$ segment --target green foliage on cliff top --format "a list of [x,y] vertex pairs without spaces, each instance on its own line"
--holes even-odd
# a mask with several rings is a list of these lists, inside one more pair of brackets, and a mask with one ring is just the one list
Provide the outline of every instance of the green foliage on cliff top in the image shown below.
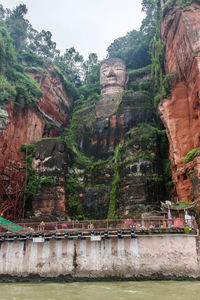
[[0,79],[1,83],[0,90],[0,101],[2,105],[9,100],[13,100],[15,103],[20,105],[31,104],[37,101],[41,97],[42,93],[38,86],[36,82],[29,77],[25,72],[22,66],[18,65],[16,56],[15,51],[13,46],[13,42],[6,29],[0,26]]
[[151,34],[147,35],[142,31],[133,30],[129,32],[126,35],[115,40],[107,49],[109,58],[116,57],[123,59],[128,69],[137,69],[147,65],[151,63],[151,58],[149,52],[149,43],[152,37]]
[[33,50],[29,49],[23,49],[18,56],[18,60],[20,64],[21,64],[25,67],[27,67],[32,68],[30,67],[40,68],[40,70],[47,65],[47,63],[42,56],[40,56],[33,52]]
[[[7,81],[9,81],[14,88],[17,85],[15,102],[21,105],[32,104],[40,98],[42,94],[34,80],[29,79],[25,72],[38,73],[46,76],[45,68],[53,64],[56,72],[58,73],[69,97],[76,99],[82,94],[86,100],[91,94],[91,92],[99,94],[99,64],[97,55],[94,53],[90,53],[86,61],[83,60],[83,56],[76,51],[74,47],[66,49],[65,53],[61,55],[59,50],[56,47],[56,43],[52,41],[52,35],[50,31],[43,30],[39,32],[33,28],[29,21],[25,18],[27,13],[27,5],[21,4],[12,10],[6,9],[0,4],[0,75],[7,69],[5,76]],[[15,67],[16,63],[21,66],[21,70]],[[81,87],[80,92],[75,88]],[[8,92],[8,86],[4,89]],[[6,92],[1,98],[5,98]],[[12,96],[14,93],[7,93]],[[28,92],[30,96],[28,100]],[[17,70],[19,73],[15,74]]]
[[11,38],[6,29],[0,26],[0,74],[5,73],[6,70],[10,67],[16,63],[16,56],[15,51],[13,46],[13,42]]
[[60,69],[67,80],[74,83],[75,86],[79,87],[81,84],[80,68],[83,62],[83,56],[79,54],[80,53],[76,51],[74,47],[70,47],[72,48],[67,49],[63,55],[60,55],[56,56],[54,62],[56,66]]
[[15,103],[21,106],[35,104],[33,103],[37,102],[42,95],[42,93],[36,81],[35,81],[26,74],[23,70],[23,69],[18,71],[16,66],[13,66],[15,67],[9,69],[6,73],[7,77],[11,83],[15,86],[16,94],[16,96],[14,100]]

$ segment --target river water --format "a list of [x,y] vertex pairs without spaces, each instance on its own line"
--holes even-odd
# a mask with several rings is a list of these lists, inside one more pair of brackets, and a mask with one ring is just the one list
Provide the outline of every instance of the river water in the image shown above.
[[176,281],[144,281],[142,282],[98,282],[64,283],[7,283],[0,283],[0,299],[3,300],[196,300],[200,299],[200,282],[196,281],[192,282],[184,281],[180,282]]

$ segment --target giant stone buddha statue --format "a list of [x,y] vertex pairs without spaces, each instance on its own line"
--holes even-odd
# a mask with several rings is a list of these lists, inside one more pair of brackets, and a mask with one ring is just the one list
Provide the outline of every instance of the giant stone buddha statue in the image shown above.
[[121,100],[121,95],[122,91],[126,88],[126,86],[128,79],[126,71],[126,67],[124,63],[121,59],[117,58],[112,58],[103,61],[101,65],[100,72],[100,78],[101,98],[97,102],[95,108],[95,112],[97,117],[104,117],[109,116],[116,112],[118,106]]
[[117,58],[112,58],[110,59],[104,60],[101,66],[100,71],[100,82],[101,92],[103,95],[106,94],[112,94],[116,93],[121,92],[125,89],[127,81],[126,67],[124,63],[121,59]]

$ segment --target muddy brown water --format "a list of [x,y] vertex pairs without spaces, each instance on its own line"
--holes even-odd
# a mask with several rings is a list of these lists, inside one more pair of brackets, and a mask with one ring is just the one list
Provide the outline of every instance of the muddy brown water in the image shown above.
[[193,282],[185,281],[151,281],[137,282],[131,281],[133,282],[87,282],[65,283],[0,283],[0,300],[194,300],[200,300],[200,281],[191,281]]

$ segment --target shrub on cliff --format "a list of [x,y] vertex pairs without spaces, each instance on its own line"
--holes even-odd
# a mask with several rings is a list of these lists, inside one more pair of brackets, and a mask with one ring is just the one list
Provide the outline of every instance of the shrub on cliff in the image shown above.
[[187,153],[187,154],[183,161],[184,164],[188,163],[190,161],[194,159],[192,158],[194,158],[197,151],[197,149],[195,148],[191,150]]
[[22,71],[22,72],[17,71],[15,67],[8,70],[7,75],[7,76],[10,81],[15,87],[16,92],[16,96],[14,102],[17,104],[22,106],[27,105],[33,104],[38,101],[41,96],[42,96],[42,93],[36,81],[29,77],[26,73]]
[[14,99],[16,95],[16,91],[14,87],[10,84],[4,75],[0,75],[0,105],[6,103],[4,102],[8,100],[9,99]]
[[53,178],[45,177],[41,179],[39,184],[39,188],[50,186],[53,186],[54,183],[52,179]]

